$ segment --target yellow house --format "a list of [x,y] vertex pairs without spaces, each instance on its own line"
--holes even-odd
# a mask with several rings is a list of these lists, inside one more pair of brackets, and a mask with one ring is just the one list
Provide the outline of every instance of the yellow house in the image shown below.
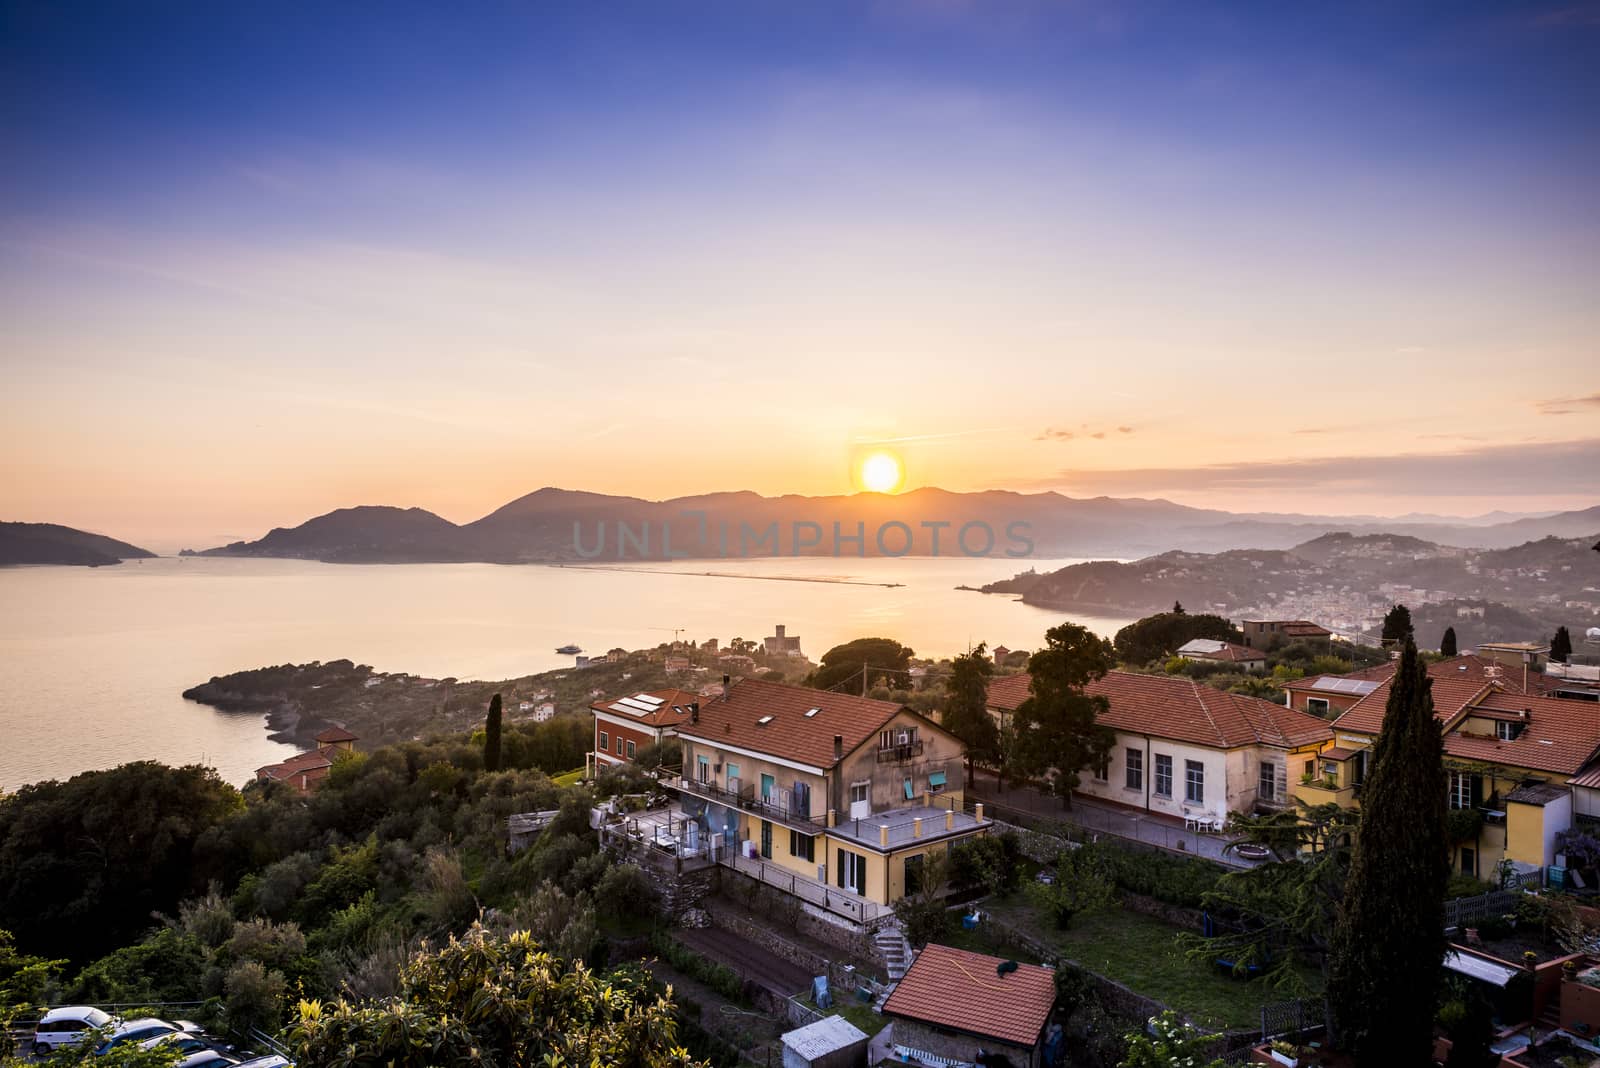
[[[1452,845],[1452,863],[1456,870],[1483,878],[1492,877],[1504,859],[1521,871],[1554,864],[1556,836],[1572,827],[1574,787],[1568,784],[1600,752],[1600,709],[1593,703],[1512,692],[1495,679],[1445,677],[1434,677],[1431,696],[1443,736],[1450,810],[1470,815],[1452,821],[1461,838]],[[1309,802],[1335,800],[1344,805],[1358,804],[1373,744],[1381,728],[1391,686],[1387,680],[1333,721],[1333,742],[1305,766],[1296,794]]]
[[963,812],[963,744],[935,723],[900,704],[744,678],[701,704],[678,730],[684,759],[679,801],[683,812],[717,849],[776,865],[807,882],[885,906],[916,889],[926,855],[990,829],[979,805],[975,814]]

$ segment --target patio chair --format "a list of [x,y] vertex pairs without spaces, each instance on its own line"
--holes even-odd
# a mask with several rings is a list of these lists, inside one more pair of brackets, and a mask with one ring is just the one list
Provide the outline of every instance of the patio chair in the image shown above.
[[1202,815],[1191,811],[1186,805],[1182,809],[1184,820],[1185,830],[1198,830]]

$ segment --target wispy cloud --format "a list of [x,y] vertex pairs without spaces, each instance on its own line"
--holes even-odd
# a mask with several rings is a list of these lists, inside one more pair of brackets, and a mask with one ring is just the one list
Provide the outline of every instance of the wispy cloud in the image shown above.
[[1074,490],[1089,490],[1120,495],[1184,491],[1269,490],[1367,492],[1421,496],[1458,496],[1464,493],[1516,497],[1573,491],[1574,483],[1600,467],[1600,437],[1584,440],[1477,447],[1444,454],[1400,454],[1373,456],[1345,456],[1177,467],[1110,470],[1065,469],[1049,484]]
[[1547,399],[1536,403],[1536,408],[1542,415],[1561,415],[1576,414],[1585,409],[1600,409],[1600,392],[1585,396]]
[[[1081,424],[1077,431],[1064,428],[1047,428],[1036,435],[1034,441],[1069,441],[1081,438],[1088,438],[1094,440],[1105,440],[1112,431],[1105,429],[1090,429],[1088,424]],[[1120,425],[1114,428],[1116,434],[1130,435],[1135,433],[1135,428],[1127,425]]]
[[1000,427],[988,427],[968,430],[893,437],[857,437],[853,443],[861,445],[879,445],[902,444],[960,438],[998,433],[1008,428]]

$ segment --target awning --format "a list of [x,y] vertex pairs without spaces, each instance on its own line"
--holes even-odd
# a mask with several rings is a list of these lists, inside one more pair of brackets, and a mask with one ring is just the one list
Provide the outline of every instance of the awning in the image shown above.
[[1521,969],[1454,950],[1445,955],[1443,962],[1445,967],[1460,974],[1504,988]]
[[946,774],[941,771],[930,773],[928,779],[930,786],[941,787],[946,785]]
[[904,780],[904,790],[905,798],[909,800],[914,798],[914,788],[913,781],[908,778]]

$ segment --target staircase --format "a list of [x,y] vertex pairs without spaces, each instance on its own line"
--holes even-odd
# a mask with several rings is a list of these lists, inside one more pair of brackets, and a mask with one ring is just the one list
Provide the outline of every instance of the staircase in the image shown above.
[[872,932],[871,939],[875,954],[884,963],[888,981],[874,1002],[874,1011],[881,1012],[883,1004],[914,961],[915,953],[905,936],[902,928],[897,919],[889,917],[878,925]]

